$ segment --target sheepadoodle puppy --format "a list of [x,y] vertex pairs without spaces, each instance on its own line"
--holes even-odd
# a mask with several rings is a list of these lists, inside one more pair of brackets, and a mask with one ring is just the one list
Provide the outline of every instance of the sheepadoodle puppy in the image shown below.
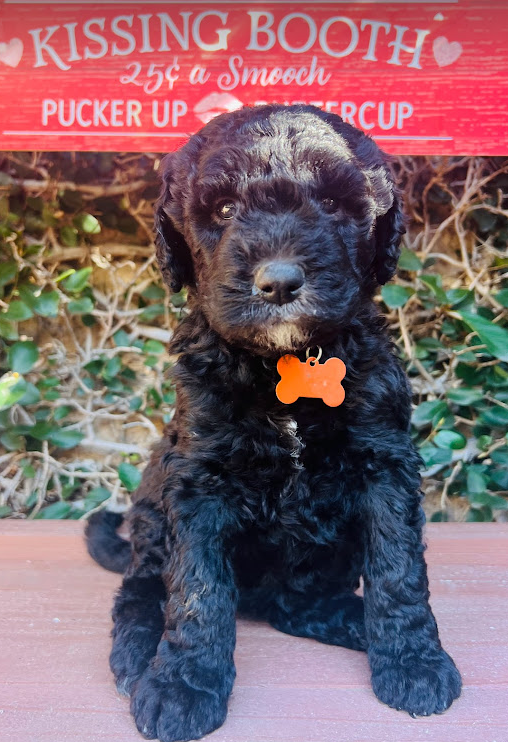
[[[88,529],[89,552],[101,565],[125,574],[114,603],[111,666],[119,690],[131,697],[131,711],[141,734],[167,742],[200,738],[223,724],[234,679],[235,613],[266,621],[283,632],[367,652],[375,695],[390,706],[419,716],[443,712],[461,692],[460,674],[442,647],[431,609],[423,547],[419,460],[410,437],[410,389],[371,297],[394,274],[404,227],[400,202],[384,155],[372,140],[334,115],[309,106],[271,105],[244,109],[215,118],[162,163],[163,188],[156,208],[157,254],[162,274],[174,292],[188,288],[189,312],[176,331],[170,349],[179,358],[173,369],[177,398],[175,417],[154,449],[129,515],[130,543],[115,535],[121,518],[106,512],[91,519]],[[363,576],[363,598],[355,594]]]

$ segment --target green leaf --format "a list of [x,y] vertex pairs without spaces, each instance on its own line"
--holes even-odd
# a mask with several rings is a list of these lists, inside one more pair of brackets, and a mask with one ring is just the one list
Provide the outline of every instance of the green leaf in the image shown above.
[[30,479],[35,477],[36,471],[34,467],[29,463],[23,463],[23,461],[21,465],[23,473],[25,477],[25,478]]
[[150,339],[144,343],[143,348],[143,352],[146,353],[159,354],[164,353],[166,349],[164,345],[160,342],[156,340]]
[[471,508],[468,512],[466,516],[466,522],[484,522],[485,518],[484,514],[481,510],[477,509]]
[[508,288],[506,288],[494,294],[493,293],[493,298],[504,307],[508,307]]
[[484,434],[477,437],[477,445],[479,450],[485,451],[491,446],[493,442],[493,438],[489,435]]
[[29,435],[34,438],[41,441],[43,440],[47,440],[52,433],[57,431],[60,429],[53,424],[43,420],[42,420],[33,425],[29,432]]
[[75,217],[73,221],[77,228],[84,232],[88,234],[97,234],[101,232],[101,227],[99,221],[92,215],[88,213],[84,213]]
[[157,317],[164,314],[165,309],[163,304],[154,304],[148,306],[140,313],[139,318],[143,321],[151,321]]
[[438,448],[432,444],[428,443],[420,447],[420,454],[426,467],[430,467],[434,465],[449,464],[452,460],[452,449],[442,449]]
[[508,509],[508,500],[502,497],[485,492],[479,492],[468,495],[468,499],[472,507],[476,508],[480,508],[484,506],[487,506],[493,509]]
[[141,294],[142,297],[148,300],[154,300],[163,299],[165,296],[165,292],[163,288],[155,284],[150,284]]
[[130,339],[128,333],[123,330],[118,330],[113,336],[114,343],[118,347],[122,346],[123,347],[129,347],[131,343],[130,344]]
[[491,480],[495,487],[501,489],[499,490],[508,491],[508,470],[504,469],[500,469],[490,473]]
[[83,290],[88,283],[89,278],[92,271],[92,267],[87,267],[74,272],[62,281],[62,286],[68,291],[77,293]]
[[33,310],[34,308],[35,294],[40,290],[37,286],[30,284],[22,284],[18,286],[17,290],[21,299]]
[[31,370],[39,357],[39,352],[36,344],[32,341],[18,341],[9,348],[8,357],[9,365],[12,371],[23,374]]
[[166,404],[171,405],[175,404],[176,398],[176,394],[175,390],[169,390],[169,391],[163,394],[163,400]]
[[73,408],[67,405],[57,406],[53,414],[53,418],[55,421],[59,421],[66,417],[71,412]]
[[37,382],[38,388],[43,389],[57,387],[60,383],[59,377],[51,376],[46,376],[46,378],[43,378]]
[[0,263],[0,286],[8,285],[16,276],[18,272],[18,266],[16,262],[12,261],[7,261],[9,262]]
[[187,294],[185,289],[172,295],[170,300],[172,305],[176,308],[181,308],[186,304],[187,298]]
[[434,513],[433,514],[430,519],[431,522],[446,522],[449,520],[448,515],[446,511],[438,511]]
[[423,266],[422,261],[418,257],[415,252],[404,247],[401,250],[400,257],[398,263],[398,268],[402,270],[411,271],[416,271],[420,270]]
[[75,300],[70,301],[67,306],[68,311],[72,314],[84,314],[92,312],[94,308],[94,305],[92,301],[89,297],[82,297]]
[[102,369],[104,365],[104,361],[101,359],[97,359],[89,362],[82,367],[92,375],[97,375]]
[[48,420],[51,414],[51,410],[49,407],[45,406],[46,407],[40,407],[36,410],[34,414],[35,418],[37,421],[42,420]]
[[428,274],[420,275],[420,279],[425,286],[431,290],[440,303],[447,304],[447,297],[442,287],[442,279],[440,275]]
[[15,326],[12,322],[7,320],[0,316],[0,337],[1,337],[7,340],[17,340],[19,336]]
[[34,519],[63,519],[67,518],[73,508],[72,504],[63,501],[59,501],[49,505],[38,512]]
[[461,406],[468,406],[473,405],[483,400],[483,391],[478,389],[465,387],[461,387],[456,389],[452,389],[447,392],[447,396],[450,401]]
[[32,317],[33,317],[33,313],[29,307],[22,301],[18,300],[13,300],[15,301],[11,301],[7,310],[2,316],[4,318],[11,321],[23,321]]
[[446,402],[439,400],[433,400],[420,403],[413,412],[412,417],[412,422],[416,427],[420,427],[435,420],[437,421],[448,413],[448,408]]
[[5,431],[0,437],[0,442],[7,450],[12,451],[19,450],[23,449],[24,445],[24,439],[21,435],[17,434],[12,431]]
[[76,228],[75,228],[68,225],[63,227],[60,231],[60,240],[64,246],[73,247],[78,245],[78,232]]
[[19,404],[24,405],[28,405],[35,404],[40,401],[41,396],[39,390],[35,385],[30,382],[26,382],[26,389],[25,393],[19,401]]
[[85,436],[81,431],[62,428],[50,433],[48,436],[49,441],[56,446],[63,449],[69,449],[79,445]]
[[386,305],[391,309],[402,307],[414,293],[413,289],[394,284],[389,284],[382,287],[381,291],[381,295]]
[[504,361],[508,361],[508,331],[503,327],[475,314],[457,311],[457,313],[461,318],[479,337],[482,343],[485,344],[490,354]]
[[[447,302],[452,306],[460,304],[463,302],[469,304],[474,304],[474,292],[466,289],[457,288],[459,289],[450,289],[446,291]],[[467,298],[467,302],[465,301]]]
[[75,269],[70,268],[64,271],[57,276],[54,280],[56,283],[61,282],[61,281],[74,273],[75,273]]
[[114,378],[118,374],[120,370],[122,365],[121,360],[118,356],[114,356],[105,364],[103,372],[103,377],[110,379]]
[[499,465],[508,467],[508,447],[503,447],[491,452],[491,457],[492,461]]
[[133,411],[136,411],[140,409],[142,405],[143,401],[142,397],[139,396],[135,396],[130,399],[129,405],[129,409]]
[[89,510],[106,501],[111,497],[111,493],[106,488],[102,487],[97,487],[90,490],[87,495],[84,501],[85,506],[85,510]]
[[488,477],[478,468],[473,465],[467,468],[467,489],[468,493],[480,493],[486,490],[488,482]]
[[137,489],[141,481],[141,474],[136,467],[126,462],[123,462],[119,465],[118,472],[120,480],[129,492],[132,492]]
[[60,298],[57,291],[42,292],[38,297],[34,297],[32,304],[33,309],[39,316],[54,318],[58,316],[58,309]]
[[435,435],[433,440],[434,444],[440,448],[457,450],[465,447],[466,443],[465,437],[461,434],[452,430],[441,430]]
[[11,407],[21,399],[25,393],[27,388],[27,382],[17,373],[10,373],[0,377],[0,410],[5,410]]
[[481,412],[480,420],[486,424],[491,426],[504,428],[508,426],[508,410],[498,406],[494,406]]

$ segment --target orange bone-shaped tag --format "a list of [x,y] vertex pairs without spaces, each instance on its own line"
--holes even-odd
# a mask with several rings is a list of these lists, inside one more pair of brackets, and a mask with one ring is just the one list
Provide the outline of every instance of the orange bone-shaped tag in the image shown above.
[[306,362],[302,362],[295,356],[289,354],[280,358],[277,364],[277,370],[282,378],[276,387],[276,396],[283,404],[292,404],[300,397],[322,399],[325,404],[331,407],[339,406],[344,401],[345,392],[341,382],[346,373],[345,363],[334,356],[321,365],[315,357],[308,357]]

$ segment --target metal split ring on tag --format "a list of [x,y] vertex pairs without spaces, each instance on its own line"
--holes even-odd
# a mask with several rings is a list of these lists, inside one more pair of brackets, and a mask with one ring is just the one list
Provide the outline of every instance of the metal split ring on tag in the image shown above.
[[318,355],[314,357],[315,356],[311,356],[311,348],[307,348],[306,353],[306,360],[311,361],[311,365],[315,365],[315,363],[319,361],[322,355],[322,350],[321,346],[317,346],[318,351]]
[[325,363],[319,363],[323,350],[318,346],[318,356],[312,356],[310,347],[306,352],[306,361],[302,362],[294,355],[288,354],[280,358],[277,364],[277,370],[282,378],[276,387],[276,396],[283,404],[291,404],[297,401],[300,397],[321,399],[327,406],[334,407],[339,406],[344,401],[345,391],[341,383],[346,373],[346,368],[344,362],[336,357],[329,358]]

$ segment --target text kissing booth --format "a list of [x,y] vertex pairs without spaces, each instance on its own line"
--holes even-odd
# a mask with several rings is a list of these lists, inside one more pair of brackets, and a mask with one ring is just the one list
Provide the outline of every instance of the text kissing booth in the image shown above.
[[192,133],[218,113],[261,102],[311,103],[334,113],[370,134],[388,153],[505,155],[506,116],[508,84],[508,4],[503,0],[407,0],[395,2],[348,2],[290,3],[216,2],[157,0],[145,4],[125,0],[101,3],[91,1],[3,0],[0,5],[0,142],[3,150],[96,150],[165,151],[176,149]]

